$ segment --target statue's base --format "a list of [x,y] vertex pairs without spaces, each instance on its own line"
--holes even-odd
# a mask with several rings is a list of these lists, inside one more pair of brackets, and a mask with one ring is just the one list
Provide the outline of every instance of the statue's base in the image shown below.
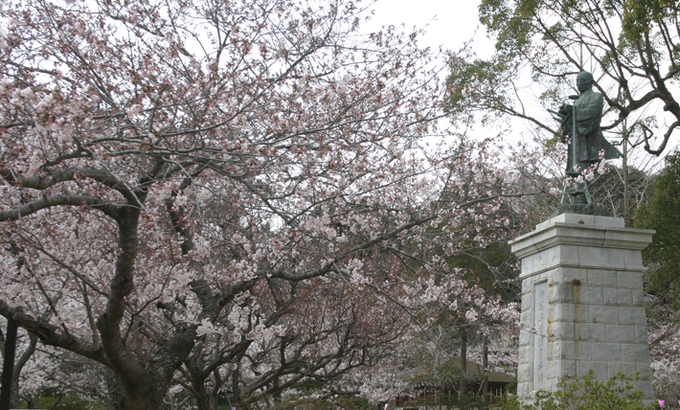
[[535,403],[537,390],[558,391],[559,382],[566,378],[585,377],[592,371],[595,379],[605,383],[622,372],[635,391],[641,391],[643,403],[650,404],[654,398],[647,332],[643,280],[642,250],[651,242],[654,231],[625,228],[623,219],[603,216],[564,213],[538,224],[534,230],[510,242],[512,252],[521,260],[522,294],[517,379],[517,396],[524,403]]
[[566,213],[579,214],[591,215],[600,216],[614,216],[610,209],[600,206],[592,204],[582,203],[568,203],[564,204],[559,204],[557,211],[552,214],[551,217]]

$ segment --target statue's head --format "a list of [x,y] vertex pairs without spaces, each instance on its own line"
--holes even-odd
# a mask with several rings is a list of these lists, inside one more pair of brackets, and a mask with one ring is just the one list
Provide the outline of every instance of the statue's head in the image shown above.
[[578,90],[582,93],[587,90],[591,88],[594,82],[593,76],[590,72],[584,71],[577,74],[577,86]]

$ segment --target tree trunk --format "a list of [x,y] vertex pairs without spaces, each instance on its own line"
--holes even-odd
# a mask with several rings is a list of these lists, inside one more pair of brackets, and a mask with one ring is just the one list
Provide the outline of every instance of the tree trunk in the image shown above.
[[202,392],[205,394],[196,395],[197,404],[198,410],[217,410],[218,406],[217,400],[217,396],[215,394],[211,394],[205,391]]
[[192,381],[194,389],[194,396],[196,400],[198,409],[201,410],[217,410],[218,406],[217,399],[217,387],[213,384],[212,388],[206,388],[206,381],[205,377],[204,379],[197,379]]
[[166,407],[164,400],[167,394],[170,385],[164,382],[162,377],[149,371],[145,382],[134,385],[125,382],[121,383],[122,390],[118,408],[121,410],[162,410]]
[[131,394],[128,392],[123,399],[120,407],[124,410],[160,410],[160,407],[155,408],[151,406],[151,399],[150,394],[144,394],[140,392],[134,392]]
[[28,333],[28,336],[30,340],[28,346],[21,356],[16,362],[13,370],[12,383],[12,389],[11,408],[19,408],[19,379],[21,372],[23,368],[35,351],[38,339],[35,335]]
[[460,352],[461,360],[461,375],[462,373],[461,382],[461,386],[460,391],[463,396],[468,394],[467,371],[467,335],[465,327],[461,327],[461,348]]
[[239,387],[240,379],[240,363],[237,364],[232,372],[232,406],[240,402],[240,385]]
[[489,391],[488,368],[488,341],[486,336],[483,336],[483,370],[484,372],[482,384],[482,390],[483,400],[485,408],[489,408]]
[[623,210],[624,223],[626,227],[632,227],[632,220],[630,210],[630,192],[629,181],[628,156],[628,133],[624,131],[624,137],[622,140],[623,157],[622,160],[623,182],[624,188],[624,212]]
[[7,334],[4,345],[3,365],[2,374],[2,387],[0,391],[0,410],[9,410],[11,401],[13,382],[12,378],[13,374],[16,347],[17,333],[17,326],[14,321],[8,319],[7,326]]

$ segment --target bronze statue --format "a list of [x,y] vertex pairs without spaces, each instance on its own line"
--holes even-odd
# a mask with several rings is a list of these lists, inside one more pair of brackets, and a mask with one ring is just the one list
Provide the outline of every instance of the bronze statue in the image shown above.
[[[575,100],[573,104],[564,103],[557,112],[550,110],[561,123],[562,141],[568,143],[568,157],[566,175],[572,177],[582,176],[582,170],[600,161],[600,152],[606,160],[622,157],[621,153],[604,138],[600,125],[603,109],[603,95],[592,90],[594,80],[591,73],[583,71],[577,75],[577,85],[580,95],[576,96],[570,96],[569,99]],[[559,211],[564,211],[605,215],[611,215],[610,211],[593,204],[590,195],[587,182],[582,179],[575,188],[566,186],[563,192]],[[567,196],[573,197],[573,204],[567,204]]]
[[604,158],[613,159],[621,157],[621,153],[604,138],[600,126],[603,108],[603,98],[601,94],[592,90],[594,80],[591,73],[585,71],[577,74],[577,88],[581,94],[577,96],[570,96],[569,99],[575,99],[573,105],[564,103],[558,112],[550,111],[558,116],[557,120],[561,121],[562,140],[569,143],[568,153],[567,176],[579,176],[581,170],[590,166],[600,160],[599,152],[604,151]]

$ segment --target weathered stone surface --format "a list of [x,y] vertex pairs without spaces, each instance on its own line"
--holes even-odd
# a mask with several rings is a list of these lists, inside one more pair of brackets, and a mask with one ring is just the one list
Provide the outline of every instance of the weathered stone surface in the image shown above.
[[[549,329],[549,334],[553,336],[557,340],[574,340],[575,334],[575,324],[571,321],[566,322],[553,322]],[[634,338],[634,332],[633,334],[633,340]]]
[[630,343],[636,343],[635,336],[635,326],[624,325],[606,324],[605,327],[606,342]]
[[631,306],[627,307],[619,307],[620,317],[620,324],[638,325],[642,326],[646,325],[646,315],[645,308],[641,306]]
[[608,270],[594,269],[587,269],[587,284],[593,286],[613,287],[617,286],[617,275],[615,271]]
[[643,282],[642,273],[634,271],[633,272],[627,271],[618,272],[618,288],[642,289]]
[[600,206],[592,204],[572,203],[565,204],[560,204],[557,211],[552,215],[555,216],[566,213],[573,214],[583,214],[583,216],[593,216],[597,215],[602,216],[612,216],[612,213],[610,209]]
[[606,360],[608,364],[611,362],[617,363],[621,361],[622,357],[622,345],[619,343],[611,343],[593,342],[591,345],[592,352],[592,356],[591,356],[593,360]]
[[614,287],[603,287],[602,291],[603,293],[603,305],[612,306],[634,306],[633,299],[633,293],[632,289],[625,289]]
[[[524,330],[520,332],[520,361],[518,375],[518,396],[525,401],[532,401],[537,388],[554,389],[560,379],[567,377],[583,377],[592,369],[598,379],[605,380],[621,372],[633,378],[638,371],[641,377],[634,385],[643,391],[643,399],[650,402],[653,398],[645,313],[643,302],[641,250],[649,244],[653,231],[624,228],[623,219],[603,216],[562,213],[538,225],[535,230],[510,242],[512,249],[522,260],[522,310],[521,319]],[[534,293],[538,287],[547,294],[547,349],[535,330],[537,324],[545,321],[544,303],[539,303]],[[546,356],[538,363],[537,345]],[[539,384],[537,378],[539,370],[543,376]]]
[[607,380],[607,361],[600,361],[578,360],[576,363],[576,373],[577,377],[583,377],[589,374],[591,370],[594,372],[595,378],[602,380]]
[[605,324],[582,323],[576,322],[575,325],[575,340],[580,341],[596,341],[605,340]]
[[637,372],[637,367],[635,362],[620,362],[616,363],[608,363],[608,376],[609,378],[617,376],[620,373],[627,375],[632,378],[631,375],[635,375]]

